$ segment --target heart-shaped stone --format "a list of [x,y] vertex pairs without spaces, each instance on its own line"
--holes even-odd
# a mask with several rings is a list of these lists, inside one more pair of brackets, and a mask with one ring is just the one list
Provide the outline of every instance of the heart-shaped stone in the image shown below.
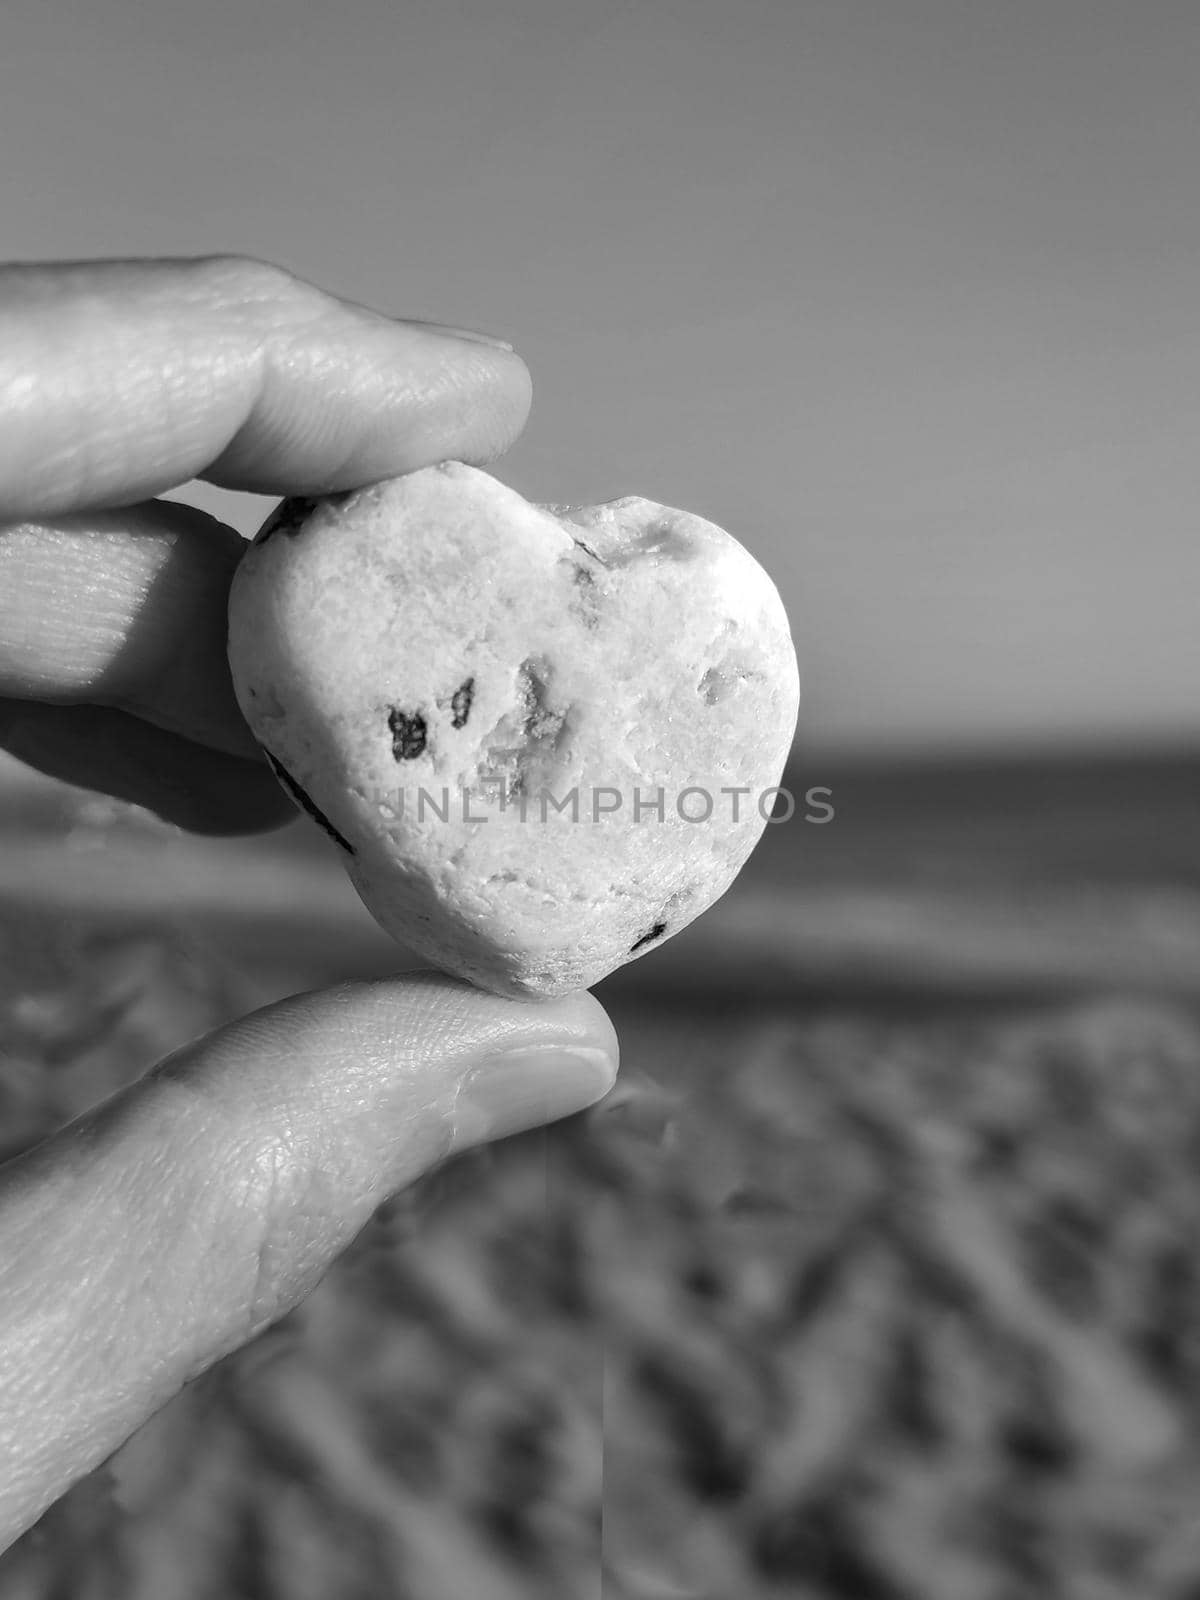
[[770,577],[735,539],[702,518],[634,497],[586,508],[532,505],[484,472],[451,461],[346,495],[281,504],[239,566],[230,597],[229,658],[240,707],[285,788],[337,843],[357,892],[386,931],[436,965],[502,995],[549,997],[587,986],[677,933],[730,886],[771,813],[798,714],[798,672],[784,608]]

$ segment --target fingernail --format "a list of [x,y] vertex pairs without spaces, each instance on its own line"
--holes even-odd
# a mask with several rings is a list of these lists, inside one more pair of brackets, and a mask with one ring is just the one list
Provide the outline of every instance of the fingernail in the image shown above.
[[412,325],[435,333],[497,348],[512,353],[514,348],[512,343],[498,337],[476,330],[472,330],[415,319],[404,319]]
[[611,1085],[610,1059],[605,1051],[581,1046],[546,1045],[521,1048],[474,1069],[460,1087],[453,1112],[453,1149],[479,1144],[550,1123],[585,1109],[603,1096]]

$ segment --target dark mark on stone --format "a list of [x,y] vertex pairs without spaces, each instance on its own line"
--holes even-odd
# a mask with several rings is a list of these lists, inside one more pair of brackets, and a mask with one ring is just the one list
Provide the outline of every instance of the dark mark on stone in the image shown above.
[[312,496],[297,496],[284,498],[261,528],[253,541],[256,546],[264,544],[278,531],[291,538],[303,530],[314,514],[322,506],[339,507],[359,491],[340,491]]
[[291,497],[283,500],[261,528],[254,541],[255,546],[261,546],[276,533],[281,532],[288,536],[293,536],[299,532],[319,503],[316,498],[302,497]]
[[450,704],[452,715],[452,727],[456,729],[464,727],[467,723],[474,697],[474,677],[467,679],[453,695]]
[[584,541],[572,535],[574,544],[586,553],[590,558],[603,567],[607,567],[608,563],[601,557]]
[[270,751],[262,748],[277,779],[299,807],[315,821],[334,841],[351,855],[355,855],[354,849],[336,828],[328,820],[303,789]]
[[663,922],[658,922],[645,934],[636,941],[630,948],[631,955],[646,945],[662,936],[667,931],[667,924]]
[[427,725],[425,717],[419,712],[406,712],[393,707],[388,714],[388,724],[392,737],[392,754],[396,761],[414,759],[425,753],[427,740]]

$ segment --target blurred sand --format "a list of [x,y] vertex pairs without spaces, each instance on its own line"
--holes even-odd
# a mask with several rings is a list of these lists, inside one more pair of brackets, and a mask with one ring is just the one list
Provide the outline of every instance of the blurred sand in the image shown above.
[[[337,1270],[285,1323],[196,1383],[0,1561],[0,1595],[21,1597],[402,1596],[418,1600],[653,1600],[657,1597],[1003,1600],[1016,1596],[1184,1600],[1200,1581],[1193,1508],[1200,1484],[1200,1283],[1193,1266],[1200,1213],[1200,1021],[1196,1009],[1198,793],[1194,763],[829,775],[840,813],[829,827],[773,828],[738,888],[695,928],[601,987],[624,1043],[619,1088],[591,1114],[454,1162],[384,1208]],[[195,1033],[279,992],[393,964],[315,830],[301,824],[255,843],[205,844],[69,790],[8,798],[0,840],[0,1130],[12,1154]]]

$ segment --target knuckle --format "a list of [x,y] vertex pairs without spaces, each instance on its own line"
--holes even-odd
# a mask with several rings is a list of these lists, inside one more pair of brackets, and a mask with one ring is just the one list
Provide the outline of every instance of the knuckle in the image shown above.
[[297,1299],[297,1272],[313,1255],[324,1221],[324,1197],[320,1153],[281,1109],[266,1127],[254,1118],[245,1102],[239,1103],[221,1076],[189,1070],[187,1059],[172,1064],[169,1059],[147,1082],[139,1103],[144,1138],[151,1149],[169,1140],[169,1131],[185,1120],[194,1130],[187,1153],[178,1157],[181,1187],[202,1220],[199,1228],[221,1238],[221,1299],[233,1313],[229,1349],[238,1347],[279,1317]]
[[219,305],[232,309],[251,308],[260,313],[266,310],[281,318],[309,315],[328,304],[329,297],[321,290],[303,280],[279,264],[248,255],[224,254],[202,258],[195,264],[205,290]]
[[306,1236],[313,1221],[308,1193],[312,1173],[305,1155],[285,1134],[265,1139],[252,1150],[242,1151],[236,1185],[236,1226],[228,1243],[229,1259],[239,1261],[239,1327],[236,1342],[241,1344],[256,1335],[290,1308],[296,1297],[296,1267],[309,1253],[310,1241]]

